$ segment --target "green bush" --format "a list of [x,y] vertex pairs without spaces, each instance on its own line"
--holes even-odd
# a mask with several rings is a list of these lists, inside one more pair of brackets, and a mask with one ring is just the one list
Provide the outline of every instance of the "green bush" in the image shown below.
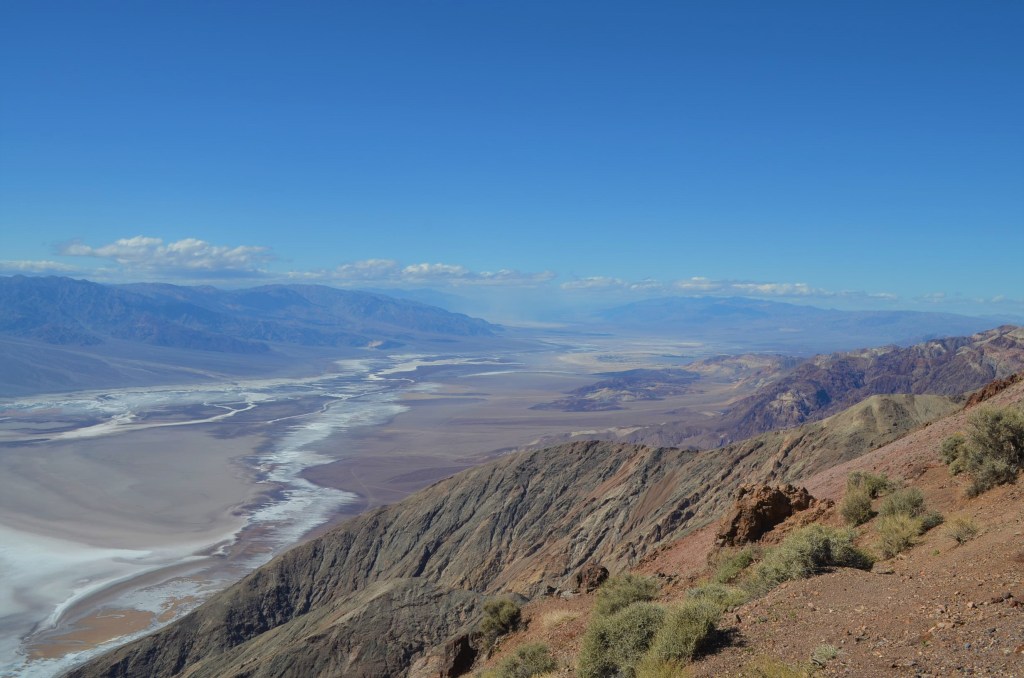
[[1014,481],[1018,472],[1024,467],[1024,410],[1009,408],[985,408],[975,412],[969,419],[967,437],[958,434],[945,439],[940,448],[940,456],[952,474],[966,473],[971,476],[971,483],[966,491],[969,496],[975,496],[996,486]]
[[884,473],[878,474],[874,474],[864,471],[853,471],[848,475],[847,482],[847,492],[856,491],[865,491],[871,499],[877,498],[883,494],[894,489],[895,485]]
[[656,659],[646,656],[636,665],[635,678],[687,678],[693,674],[687,669],[682,661]]
[[884,517],[898,515],[904,515],[910,517],[916,517],[924,513],[924,498],[920,488],[910,487],[898,491],[885,498],[879,508],[879,514]]
[[889,559],[911,547],[916,543],[916,539],[922,532],[921,520],[902,514],[897,514],[881,518],[878,523],[877,530],[879,536],[877,547],[883,558]]
[[636,602],[653,600],[657,596],[659,589],[657,582],[650,578],[631,574],[623,574],[608,579],[598,590],[594,606],[594,613],[601,615],[607,615],[612,614]]
[[665,611],[661,606],[647,602],[636,602],[610,615],[594,617],[583,637],[579,659],[577,678],[635,678],[637,666],[650,647],[665,619]]
[[925,511],[919,518],[921,525],[921,530],[922,534],[942,524],[945,520],[941,513],[934,511]]
[[746,664],[744,674],[753,678],[811,678],[814,673],[812,668],[799,665],[788,664],[774,657],[762,655],[753,659]]
[[712,603],[718,606],[721,611],[741,605],[749,599],[749,594],[744,589],[714,582],[708,582],[691,589],[687,592],[687,599]]
[[853,567],[868,570],[873,564],[870,556],[853,546],[855,531],[848,529],[837,529],[816,524],[812,524],[792,533],[778,546],[768,552],[743,585],[752,593],[757,595],[768,592],[782,582],[809,577],[831,567]]
[[862,488],[856,488],[854,489],[848,489],[840,505],[840,514],[846,522],[854,526],[858,526],[872,519],[875,515],[872,505],[871,496],[867,490]]
[[714,601],[706,599],[688,599],[681,604],[671,608],[667,611],[664,622],[653,641],[647,656],[652,660],[669,661],[689,661],[701,650],[706,647],[712,637],[722,612],[722,607]]
[[528,643],[517,648],[513,654],[500,662],[493,674],[494,678],[529,678],[553,671],[557,668],[557,663],[552,655],[548,646],[542,643]]
[[519,625],[521,617],[520,606],[508,599],[490,600],[484,604],[484,617],[480,625],[480,629],[483,639],[485,650],[489,651],[498,638],[516,629]]
[[759,552],[751,545],[734,552],[726,552],[720,555],[716,571],[711,580],[718,584],[727,584],[733,581],[755,561]]
[[979,530],[977,524],[973,521],[967,518],[960,517],[955,519],[946,527],[945,531],[946,535],[953,539],[958,545],[962,545],[978,536]]

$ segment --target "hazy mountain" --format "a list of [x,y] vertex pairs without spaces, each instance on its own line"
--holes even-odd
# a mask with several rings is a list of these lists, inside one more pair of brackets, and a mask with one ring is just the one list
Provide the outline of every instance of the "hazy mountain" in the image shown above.
[[61,277],[13,277],[0,277],[0,351],[5,359],[0,367],[0,395],[86,387],[103,387],[187,378],[189,370],[273,366],[288,349],[331,348],[392,348],[415,342],[450,343],[457,340],[491,339],[499,328],[484,321],[408,300],[312,285],[276,285],[231,291],[207,287],[186,287],[164,284],[107,285]]
[[641,301],[600,311],[594,315],[592,321],[630,330],[721,344],[733,343],[759,350],[783,350],[791,352],[814,352],[844,350],[884,344],[909,344],[937,337],[970,334],[992,327],[993,320],[953,314],[910,311],[848,311],[737,297],[668,297]]

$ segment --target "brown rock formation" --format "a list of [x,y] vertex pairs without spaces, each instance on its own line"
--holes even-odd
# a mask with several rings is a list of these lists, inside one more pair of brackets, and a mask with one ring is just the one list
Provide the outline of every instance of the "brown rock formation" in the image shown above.
[[605,567],[595,563],[587,563],[575,576],[576,589],[581,592],[588,593],[597,589],[609,576],[609,571]]
[[818,503],[805,488],[789,485],[774,487],[768,485],[746,484],[740,487],[736,495],[736,504],[722,521],[716,540],[719,546],[737,546],[757,541],[765,534],[796,513],[812,508]]

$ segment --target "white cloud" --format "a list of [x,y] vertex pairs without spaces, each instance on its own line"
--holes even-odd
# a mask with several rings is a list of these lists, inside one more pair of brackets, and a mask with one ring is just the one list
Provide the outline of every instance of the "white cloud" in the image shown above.
[[11,274],[66,274],[79,272],[79,269],[73,266],[59,262],[47,260],[0,260],[0,273]]
[[551,280],[555,274],[551,272],[529,273],[511,269],[503,269],[496,271],[474,271],[462,265],[442,263],[417,263],[403,266],[393,259],[369,259],[360,261],[344,263],[333,269],[317,271],[295,271],[288,273],[289,278],[357,285],[389,286],[413,284],[418,285],[462,286],[473,285],[535,286]]
[[130,238],[123,238],[106,245],[95,247],[78,242],[67,243],[58,249],[59,254],[66,256],[86,257],[113,260],[129,273],[179,274],[186,276],[199,275],[212,277],[248,275],[258,277],[266,273],[261,267],[272,259],[267,247],[241,245],[232,247],[213,244],[196,238],[189,238],[166,243],[160,238],[137,236]]

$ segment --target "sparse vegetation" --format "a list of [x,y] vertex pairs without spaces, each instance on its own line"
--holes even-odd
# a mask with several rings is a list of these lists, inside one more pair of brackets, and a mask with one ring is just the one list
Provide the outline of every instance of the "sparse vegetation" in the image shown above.
[[579,612],[573,610],[563,609],[556,609],[545,613],[539,617],[539,623],[542,629],[549,630],[568,623],[576,619],[580,616]]
[[650,647],[665,619],[664,607],[648,602],[637,602],[609,615],[595,617],[583,637],[579,659],[578,678],[635,678],[638,665]]
[[971,519],[962,517],[958,517],[951,521],[945,530],[945,534],[952,539],[960,546],[975,538],[979,534],[979,529],[976,523]]
[[594,607],[594,613],[602,616],[612,614],[634,603],[653,600],[657,596],[659,589],[657,582],[650,578],[631,574],[623,574],[608,579],[598,590]]
[[715,601],[708,599],[690,599],[686,600],[681,604],[668,609],[664,621],[651,646],[648,655],[652,660],[671,661],[689,661],[702,649],[707,645],[714,632],[723,608]]
[[731,583],[755,561],[759,554],[759,549],[753,546],[747,546],[738,550],[724,551],[718,556],[717,570],[711,578],[712,583],[723,584]]
[[895,488],[895,483],[889,479],[885,473],[875,474],[865,471],[853,471],[848,475],[847,482],[847,492],[856,491],[863,491],[872,499],[879,497]]
[[921,520],[902,514],[897,514],[881,518],[877,526],[878,537],[877,546],[879,552],[884,559],[889,559],[913,546],[922,531]]
[[689,590],[687,596],[689,600],[710,602],[718,606],[721,611],[741,605],[751,597],[748,592],[742,588],[712,582],[708,582]]
[[841,515],[846,522],[854,526],[858,526],[870,520],[876,515],[872,507],[872,502],[870,494],[864,489],[857,488],[852,490],[848,489],[840,505],[839,510]]
[[944,523],[945,519],[943,515],[936,511],[930,510],[925,512],[920,516],[921,526],[921,533],[927,532]]
[[655,659],[648,656],[641,660],[636,669],[636,678],[687,678],[693,674],[681,661]]
[[1008,408],[986,408],[976,411],[969,419],[967,437],[958,434],[945,439],[940,448],[940,457],[954,475],[965,473],[971,477],[971,483],[967,489],[968,496],[976,496],[996,486],[1013,482],[1024,464],[1024,409]]
[[811,654],[811,661],[815,666],[824,667],[830,661],[836,658],[839,654],[839,650],[836,646],[829,644],[823,644],[816,647]]
[[924,498],[920,489],[916,487],[910,487],[897,491],[884,499],[879,509],[879,514],[884,517],[902,515],[913,518],[921,515],[924,511]]
[[839,529],[813,524],[792,533],[778,546],[768,551],[749,578],[744,583],[744,587],[753,594],[763,594],[785,581],[809,577],[831,567],[851,567],[868,570],[873,563],[871,557],[853,545],[855,531],[848,529]]
[[519,605],[509,599],[499,599],[486,602],[484,606],[484,617],[479,626],[485,650],[490,651],[497,639],[518,628],[521,618],[521,610]]
[[534,678],[558,669],[557,664],[547,645],[542,643],[528,643],[519,647],[509,656],[502,660],[496,668],[487,674],[487,678]]

